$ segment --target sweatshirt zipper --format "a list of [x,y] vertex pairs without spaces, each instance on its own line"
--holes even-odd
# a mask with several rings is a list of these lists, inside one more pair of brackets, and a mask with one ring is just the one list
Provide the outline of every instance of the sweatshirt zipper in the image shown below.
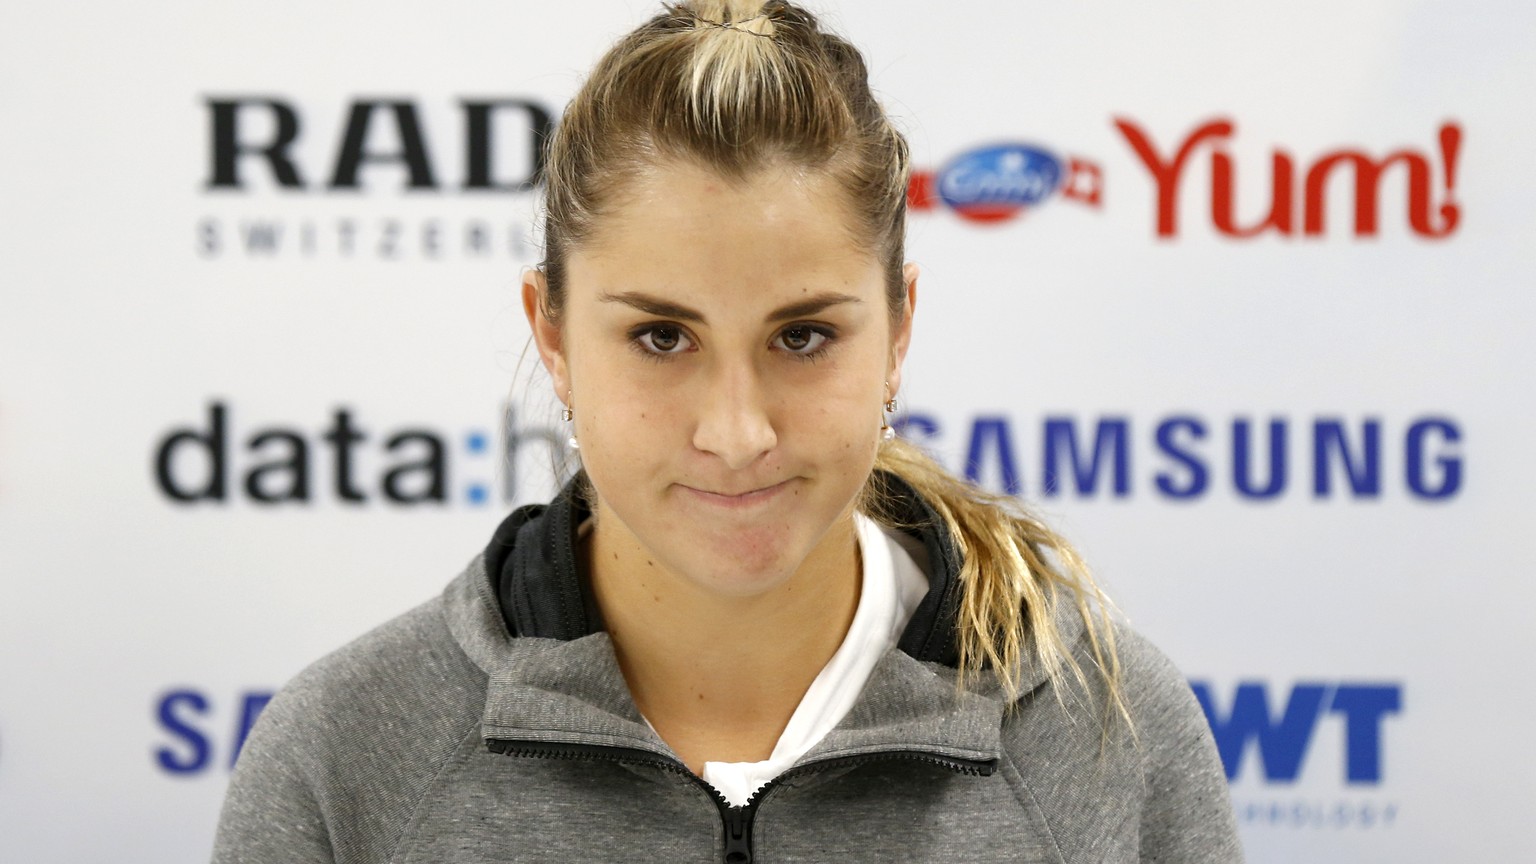
[[653,766],[685,777],[705,791],[718,807],[724,829],[724,846],[721,860],[726,864],[749,864],[753,861],[752,830],[757,808],[768,792],[785,780],[831,769],[892,760],[910,760],[939,765],[957,773],[975,776],[989,776],[995,771],[996,759],[974,760],[912,750],[891,750],[824,759],[792,768],[763,784],[743,806],[732,805],[721,793],[679,761],[643,749],[575,743],[559,743],[505,739],[487,739],[487,746],[492,752],[521,757],[606,761]]

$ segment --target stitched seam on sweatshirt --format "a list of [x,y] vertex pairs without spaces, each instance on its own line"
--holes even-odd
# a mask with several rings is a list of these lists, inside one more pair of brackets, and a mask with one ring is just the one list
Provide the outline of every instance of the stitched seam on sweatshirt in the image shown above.
[[[315,774],[315,767],[319,764],[317,759],[305,759],[299,773],[299,786],[307,799],[310,806],[305,810],[314,813],[322,829],[321,836],[324,840],[326,853],[333,861],[336,855],[336,845],[331,821],[316,791],[320,786],[319,778]],[[216,844],[214,852],[216,858],[218,849]]]
[[[489,571],[482,556],[480,560],[483,578],[474,579],[476,597],[486,606],[485,610],[470,610],[474,612],[486,611],[493,620],[497,633],[509,641],[514,637],[509,628],[505,617],[500,607],[500,601],[493,583],[493,576]],[[448,614],[445,606],[441,612],[446,625]],[[452,636],[452,628],[448,627],[450,634]]]
[[[1066,863],[1067,858],[1039,800],[1029,783],[1025,778],[1016,761],[1005,745],[1002,749],[1007,764],[1019,779],[1019,789],[1011,790],[1022,808],[1038,813],[1042,825],[1059,861]],[[1029,796],[1027,802],[1020,794]]]
[[478,740],[480,723],[477,718],[468,728],[455,745],[441,762],[432,777],[424,787],[420,796],[414,805],[399,834],[392,843],[388,860],[393,864],[398,861],[405,840],[417,825],[430,793],[435,787],[449,765],[464,746],[466,741],[473,738]]
[[[489,731],[493,735],[505,733],[520,740],[526,740],[544,744],[594,744],[591,738],[598,737],[614,739],[636,745],[633,749],[645,750],[661,758],[676,758],[655,749],[655,743],[653,739],[638,737],[622,733],[582,733],[562,728],[541,728],[500,726],[492,724]],[[548,734],[558,737],[544,738],[527,738],[526,733]],[[605,742],[595,746],[616,746]],[[580,736],[583,740],[572,740],[573,735]]]

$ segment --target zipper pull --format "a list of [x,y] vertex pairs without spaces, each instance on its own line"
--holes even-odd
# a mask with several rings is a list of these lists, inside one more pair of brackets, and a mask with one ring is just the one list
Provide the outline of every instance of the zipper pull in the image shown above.
[[724,822],[726,834],[723,861],[727,864],[748,864],[752,861],[751,838],[751,821],[748,808],[733,806],[727,812],[727,818]]

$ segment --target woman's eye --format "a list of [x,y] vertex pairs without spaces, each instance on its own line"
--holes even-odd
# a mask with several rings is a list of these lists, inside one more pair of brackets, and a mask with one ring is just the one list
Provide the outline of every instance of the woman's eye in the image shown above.
[[635,338],[647,352],[654,354],[663,355],[680,353],[688,349],[691,344],[688,338],[678,327],[663,325],[659,325],[648,328],[640,333]]
[[808,325],[793,325],[780,332],[778,340],[784,349],[794,354],[805,355],[814,354],[824,345],[828,338],[826,334],[815,328]]

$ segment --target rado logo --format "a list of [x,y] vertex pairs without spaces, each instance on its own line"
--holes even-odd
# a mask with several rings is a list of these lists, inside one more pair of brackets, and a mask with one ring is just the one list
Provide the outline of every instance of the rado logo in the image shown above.
[[[209,158],[206,190],[245,190],[253,172],[265,172],[277,187],[286,190],[358,190],[365,185],[363,178],[373,168],[391,167],[409,190],[441,190],[450,186],[470,191],[515,192],[531,190],[539,181],[543,167],[542,142],[555,125],[550,110],[535,100],[519,97],[461,99],[455,104],[462,125],[463,149],[455,158],[438,151],[414,99],[398,98],[353,100],[345,108],[338,139],[328,151],[334,155],[323,164],[303,164],[295,144],[303,134],[313,134],[297,103],[273,96],[211,96],[205,98],[209,127]],[[370,146],[377,126],[394,139],[391,147]],[[522,157],[513,165],[509,155],[509,151]]]

